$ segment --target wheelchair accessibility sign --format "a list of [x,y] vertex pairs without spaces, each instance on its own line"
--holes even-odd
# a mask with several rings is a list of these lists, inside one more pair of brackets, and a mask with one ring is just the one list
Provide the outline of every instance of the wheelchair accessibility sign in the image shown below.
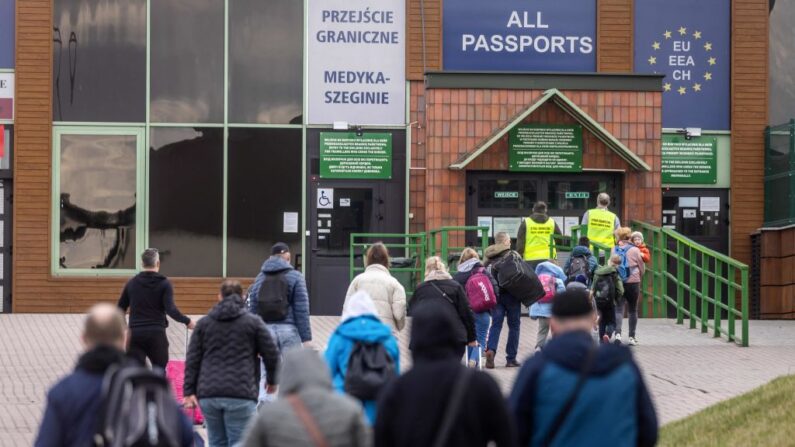
[[317,193],[317,209],[334,209],[334,192],[333,188],[318,188]]

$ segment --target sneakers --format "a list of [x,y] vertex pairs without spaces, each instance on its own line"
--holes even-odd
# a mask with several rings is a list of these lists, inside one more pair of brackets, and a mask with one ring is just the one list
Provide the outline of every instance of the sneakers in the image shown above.
[[520,367],[521,365],[520,363],[515,360],[508,360],[506,363],[506,368],[513,368]]
[[485,358],[486,356],[485,367],[488,369],[494,369],[495,367],[494,359],[495,355],[494,351],[488,350],[486,350]]
[[617,345],[621,345],[622,343],[622,338],[620,333],[616,333],[614,339],[613,343]]
[[633,346],[637,346],[638,344],[638,342],[636,338],[634,337],[629,337],[629,345]]

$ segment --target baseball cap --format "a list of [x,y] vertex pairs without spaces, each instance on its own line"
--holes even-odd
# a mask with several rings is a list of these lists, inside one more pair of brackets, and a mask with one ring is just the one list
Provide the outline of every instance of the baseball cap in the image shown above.
[[591,314],[594,310],[587,290],[567,290],[555,296],[552,305],[552,316],[559,318],[572,318],[583,317]]
[[289,246],[285,243],[281,242],[277,242],[277,243],[273,245],[271,251],[271,255],[277,255],[289,252]]

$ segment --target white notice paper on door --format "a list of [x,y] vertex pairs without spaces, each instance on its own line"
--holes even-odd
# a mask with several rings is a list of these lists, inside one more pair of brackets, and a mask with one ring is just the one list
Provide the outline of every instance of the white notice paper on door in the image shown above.
[[568,216],[564,218],[564,227],[562,230],[566,236],[571,236],[572,231],[572,227],[579,225],[579,217],[573,216]]
[[283,233],[298,233],[298,212],[283,212]]
[[488,227],[489,231],[488,235],[489,237],[493,237],[493,233],[492,216],[478,216],[477,219],[477,226],[480,227]]
[[700,197],[700,211],[705,212],[720,212],[720,197]]

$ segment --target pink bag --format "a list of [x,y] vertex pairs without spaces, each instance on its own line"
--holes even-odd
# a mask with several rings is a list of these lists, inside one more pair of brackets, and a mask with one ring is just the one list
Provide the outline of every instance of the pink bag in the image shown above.
[[465,288],[470,306],[473,312],[478,313],[484,312],[493,309],[496,305],[496,295],[489,277],[484,272],[484,268],[480,266],[477,270],[473,270],[469,278],[465,284]]
[[[170,360],[166,367],[166,376],[172,387],[176,399],[179,404],[183,406],[184,395],[183,386],[184,388],[185,366],[185,360]],[[204,423],[204,419],[200,408],[183,408],[183,411],[193,423],[195,425],[200,425]]]
[[556,284],[555,277],[551,275],[547,274],[541,274],[537,276],[539,280],[543,286],[545,294],[539,301],[541,303],[548,303],[552,301],[556,293]]

